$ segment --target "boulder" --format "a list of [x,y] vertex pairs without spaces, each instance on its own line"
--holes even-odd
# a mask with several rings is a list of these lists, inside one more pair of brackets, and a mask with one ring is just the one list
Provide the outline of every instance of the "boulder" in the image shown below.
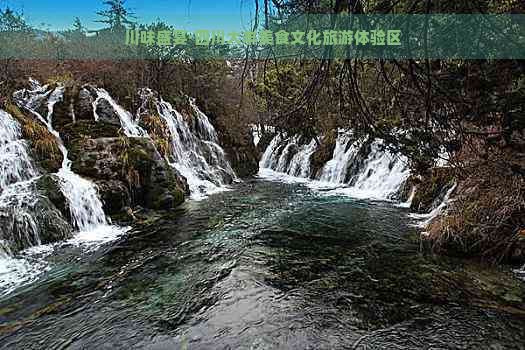
[[73,228],[64,217],[60,211],[47,196],[56,191],[55,195],[60,196],[60,190],[56,188],[40,191],[40,184],[36,181],[22,184],[13,191],[13,195],[8,195],[3,197],[0,207],[0,241],[13,253],[37,245],[51,243],[67,239],[72,237]]
[[173,168],[167,162],[157,151],[151,139],[138,137],[130,138],[114,138],[78,139],[74,141],[71,148],[72,170],[78,174],[91,179],[97,183],[108,213],[116,213],[123,210],[127,206],[140,206],[151,209],[171,209],[182,203],[189,190],[186,179]]
[[104,212],[108,215],[113,215],[121,213],[127,208],[131,206],[131,195],[129,190],[127,186],[122,181],[114,180],[97,180],[96,184],[103,203]]
[[60,180],[58,176],[54,174],[48,174],[43,176],[36,180],[36,186],[39,193],[49,199],[53,205],[57,208],[63,217],[69,222],[71,222],[71,216],[68,201],[64,195],[61,189],[60,184]]
[[77,98],[75,102],[75,112],[76,120],[94,120],[93,105],[94,100],[95,102],[96,95],[90,86],[83,86],[79,91]]
[[98,117],[98,122],[102,122],[119,127],[121,126],[120,118],[110,102],[103,98],[102,98],[97,101],[96,110],[96,114]]

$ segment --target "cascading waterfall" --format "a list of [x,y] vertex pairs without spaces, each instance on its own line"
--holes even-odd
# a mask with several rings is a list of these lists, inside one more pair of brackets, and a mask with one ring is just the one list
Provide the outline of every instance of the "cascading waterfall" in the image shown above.
[[326,163],[322,170],[321,176],[319,180],[322,182],[341,184],[345,182],[346,175],[349,163],[352,159],[359,149],[359,142],[354,142],[351,138],[351,133],[343,133],[337,138],[333,156],[333,158]]
[[[52,121],[54,105],[58,102],[62,100],[64,92],[64,86],[58,86],[51,91],[47,91],[47,86],[42,87],[37,82],[33,81],[33,90],[21,90],[15,93],[14,96],[18,104],[28,110],[45,124],[50,133],[56,137],[58,144],[63,156],[63,160],[61,168],[57,174],[60,180],[61,189],[68,202],[72,220],[74,227],[81,231],[88,231],[93,230],[102,225],[106,225],[108,222],[103,210],[103,205],[98,196],[97,190],[91,182],[80,177],[71,170],[71,162],[68,157],[68,151],[64,145],[59,133],[53,128]],[[44,119],[41,114],[36,111],[38,105],[36,101],[42,102],[48,95],[47,106],[47,115]]]
[[410,175],[410,172],[407,166],[407,160],[403,157],[394,157],[389,153],[382,149],[383,140],[375,140],[371,147],[372,147],[371,153],[367,158],[362,170],[357,177],[351,190],[352,195],[363,198],[388,198],[397,192]]
[[[17,226],[25,237],[18,237],[18,241],[24,241],[28,246],[40,244],[40,238],[38,226],[34,218],[30,209],[35,200],[35,194],[33,190],[33,183],[38,173],[32,162],[27,149],[27,143],[21,139],[20,125],[11,115],[0,109],[0,170],[0,212],[4,215],[9,215],[10,219],[8,226]],[[0,256],[6,257],[11,255],[8,242],[0,236]],[[7,226],[6,231],[12,231]]]
[[[0,228],[0,293],[7,294],[22,284],[30,282],[48,268],[47,262],[33,256],[34,252],[40,255],[44,251],[49,251],[46,246],[41,246],[44,232],[40,225],[46,222],[44,226],[57,219],[56,225],[67,224],[56,209],[50,210],[36,186],[40,176],[29,154],[26,141],[21,139],[20,124],[7,112],[0,110],[0,183],[0,217],[5,227]],[[67,151],[58,132],[53,127],[53,112],[55,104],[62,100],[65,88],[61,86],[51,89],[46,85],[42,86],[36,80],[30,80],[31,88],[17,91],[12,96],[19,106],[27,110],[48,129],[51,134],[55,136],[63,156],[62,165],[56,175],[59,181],[60,189],[67,201],[73,227],[79,231],[69,242],[74,244],[103,242],[113,239],[126,230],[106,225],[108,221],[105,214],[95,186],[89,181],[73,173]],[[12,251],[13,244],[17,244],[17,249],[26,248],[23,252]],[[44,116],[38,112],[43,106],[48,110]],[[26,260],[28,254],[32,257]]]
[[[448,208],[447,207],[451,201],[451,196],[455,190],[458,184],[453,184],[447,191],[441,202],[434,209],[428,213],[424,214],[411,214],[410,216],[415,219],[419,220],[415,226],[423,228],[427,226],[437,217],[444,211]],[[422,232],[423,235],[427,234],[426,232]]]
[[[288,137],[284,134],[279,134],[274,137],[265,151],[260,163],[260,167],[297,177],[314,179],[310,186],[316,188],[335,188],[331,193],[346,194],[360,198],[389,199],[394,195],[409,176],[409,171],[405,157],[395,157],[382,149],[383,142],[375,139],[370,146],[371,150],[361,161],[357,163],[361,150],[367,144],[362,140],[353,140],[351,132],[340,130],[331,159],[326,163],[318,174],[312,174],[310,167],[311,157],[318,148],[318,144],[314,138],[308,143],[301,143],[301,138],[297,136]],[[358,171],[349,178],[348,174],[349,168],[355,163],[359,165]]]
[[12,116],[3,110],[0,110],[0,194],[8,185],[35,177],[38,173],[32,163],[29,155],[27,151],[27,142],[21,138],[20,126]]
[[195,104],[194,100],[190,100],[190,106],[193,112],[192,117],[188,123],[182,114],[175,110],[170,103],[161,99],[155,101],[158,113],[165,122],[168,127],[171,144],[170,148],[171,152],[169,158],[170,164],[180,172],[187,180],[193,198],[203,198],[205,194],[211,193],[221,189],[237,177],[226,158],[224,151],[220,146],[217,133],[207,117]]
[[289,137],[283,134],[277,134],[272,140],[262,156],[260,163],[260,168],[266,169],[270,169],[293,176],[306,178],[310,177],[310,156],[314,153],[318,146],[316,140],[312,139],[308,144],[301,144],[301,138],[297,136]]
[[[12,235],[14,226],[19,228],[15,231],[24,236],[15,238],[24,242],[26,246],[37,245],[41,244],[39,228],[33,213],[33,207],[36,194],[33,187],[34,180],[40,175],[33,164],[27,148],[27,142],[21,139],[20,124],[8,113],[0,109],[0,216],[5,215],[10,219],[2,231]],[[32,279],[43,267],[36,267],[22,259],[13,259],[9,240],[13,237],[3,237],[0,233],[0,287],[10,289],[23,279]]]
[[95,121],[98,121],[99,117],[97,114],[97,107],[99,103],[102,99],[106,100],[117,114],[120,120],[123,129],[126,136],[131,137],[135,136],[136,137],[145,136],[147,135],[146,131],[141,128],[138,124],[136,119],[134,119],[132,114],[127,111],[118,104],[105,89],[99,88],[94,88],[97,96],[93,104],[93,110]]

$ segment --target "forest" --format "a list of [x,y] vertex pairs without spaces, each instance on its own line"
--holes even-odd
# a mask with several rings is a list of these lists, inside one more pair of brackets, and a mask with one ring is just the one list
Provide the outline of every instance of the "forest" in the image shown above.
[[282,49],[224,42],[199,45],[196,31],[184,30],[185,45],[129,44],[130,33],[182,32],[183,25],[158,18],[148,24],[125,0],[105,0],[93,9],[95,23],[74,16],[69,29],[51,30],[31,23],[20,9],[0,6],[0,293],[0,348],[118,349],[393,349],[449,348],[524,349],[525,339],[525,59],[504,56],[525,46],[524,2],[515,0],[257,0],[239,4],[250,9],[246,30],[274,32],[321,18],[334,30],[353,16],[374,29],[375,16],[400,26],[411,16],[425,29],[453,23],[431,15],[476,16],[466,23],[486,29],[483,14],[513,34],[518,41],[475,50],[486,58],[431,56],[426,51],[439,40],[471,48],[478,44],[451,31],[449,36],[430,39],[424,34],[412,41],[425,49],[409,55],[355,46]]

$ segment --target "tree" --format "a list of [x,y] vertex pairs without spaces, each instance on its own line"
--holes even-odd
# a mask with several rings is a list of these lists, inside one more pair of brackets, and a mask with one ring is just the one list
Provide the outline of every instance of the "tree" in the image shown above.
[[82,33],[82,34],[86,32],[86,30],[81,22],[80,18],[79,17],[75,17],[73,25],[73,32],[78,33]]
[[135,17],[133,12],[125,6],[125,0],[109,0],[102,3],[109,8],[95,13],[99,16],[103,18],[96,22],[107,24],[111,31],[122,31],[126,29],[126,25],[130,26],[134,24]]
[[15,12],[7,7],[4,11],[0,9],[0,32],[27,32],[31,31],[31,27],[27,24],[22,14]]

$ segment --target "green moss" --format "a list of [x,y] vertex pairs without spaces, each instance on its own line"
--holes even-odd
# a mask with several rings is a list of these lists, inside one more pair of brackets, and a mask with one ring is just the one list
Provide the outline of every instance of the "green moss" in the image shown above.
[[95,120],[90,121],[84,120],[80,120],[73,123],[69,123],[62,128],[62,136],[67,146],[72,143],[72,141],[84,138],[94,138],[113,137],[117,137],[119,132],[119,128],[111,124],[100,121],[96,122]]
[[455,180],[455,174],[450,168],[435,168],[428,176],[424,176],[417,188],[417,190],[413,200],[411,208],[417,211],[428,211],[430,208],[433,202],[442,192],[446,188],[450,187]]
[[5,110],[9,113],[20,123],[23,137],[29,141],[30,147],[33,155],[40,167],[49,172],[56,172],[60,167],[62,162],[63,156],[56,137],[41,123],[28,116],[12,102],[8,101],[5,104]]

